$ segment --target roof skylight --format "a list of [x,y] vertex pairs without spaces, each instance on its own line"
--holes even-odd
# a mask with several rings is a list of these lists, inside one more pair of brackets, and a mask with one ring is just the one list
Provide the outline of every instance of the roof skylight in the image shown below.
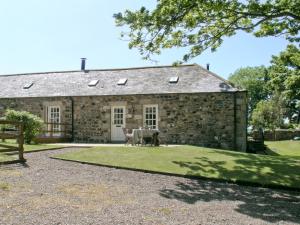
[[23,89],[28,89],[32,87],[34,83],[32,82],[28,82],[30,83],[26,83],[23,87]]
[[97,85],[99,82],[99,80],[93,80],[89,82],[88,86],[92,87]]
[[119,80],[117,84],[120,85],[125,85],[127,82],[127,78],[123,78],[119,79]]
[[179,77],[177,76],[173,76],[175,77],[171,77],[169,80],[169,83],[177,83],[179,79]]

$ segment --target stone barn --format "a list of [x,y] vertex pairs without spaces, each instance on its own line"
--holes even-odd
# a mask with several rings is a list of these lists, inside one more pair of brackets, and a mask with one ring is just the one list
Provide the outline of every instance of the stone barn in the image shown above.
[[173,144],[188,144],[245,151],[247,136],[246,132],[247,122],[247,93],[235,88],[222,78],[196,64],[176,66],[166,66],[114,69],[86,70],[83,63],[82,70],[76,71],[50,72],[6,75],[0,76],[0,116],[2,116],[6,109],[25,110],[40,116],[45,122],[45,130],[39,138],[46,140],[67,140],[77,142],[107,143],[124,141],[124,135],[121,127],[131,128],[148,127],[159,129],[161,142]]

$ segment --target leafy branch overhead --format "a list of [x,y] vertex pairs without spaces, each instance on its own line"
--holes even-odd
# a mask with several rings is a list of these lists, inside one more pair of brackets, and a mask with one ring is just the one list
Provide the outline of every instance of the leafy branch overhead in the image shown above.
[[279,36],[284,35],[286,39],[292,42],[299,42],[300,16],[300,5],[298,0],[267,0],[265,1],[253,0],[242,1],[234,0],[159,0],[155,9],[149,10],[144,7],[136,11],[127,10],[123,13],[119,13],[114,15],[117,26],[126,26],[128,32],[122,32],[121,36],[129,38],[129,47],[138,49],[145,59],[150,59],[152,54],[160,54],[162,49],[166,49],[176,47],[186,47],[188,49],[182,60],[186,61],[200,54],[207,49],[215,50],[222,44],[224,37],[229,37],[235,35],[237,31],[244,31],[253,34],[258,37],[271,36]]

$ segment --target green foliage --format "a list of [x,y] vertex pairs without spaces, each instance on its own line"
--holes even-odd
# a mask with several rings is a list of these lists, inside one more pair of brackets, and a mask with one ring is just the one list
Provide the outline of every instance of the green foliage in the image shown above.
[[283,120],[284,108],[282,105],[282,100],[278,98],[275,98],[271,100],[264,100],[259,102],[254,110],[253,110],[251,123],[255,129],[261,128],[273,130],[283,125]]
[[248,99],[249,117],[251,117],[252,112],[256,106],[258,102],[262,100],[266,100],[268,96],[268,91],[266,87],[266,84],[268,80],[268,73],[267,68],[263,66],[258,66],[260,67],[249,67],[241,68],[236,71],[232,74],[230,75],[229,80],[232,83],[237,87],[248,91]]
[[287,49],[279,54],[279,56],[273,56],[271,61],[270,74],[271,79],[270,82],[270,87],[272,91],[281,92],[285,92],[284,94],[288,97],[292,99],[300,99],[300,70],[299,72],[300,66],[300,49],[293,45],[288,45]]
[[268,82],[268,86],[271,92],[277,95],[280,94],[285,101],[285,104],[288,109],[286,116],[292,120],[294,115],[298,115],[295,120],[298,124],[300,121],[300,61],[300,49],[293,45],[289,45],[286,50],[280,53],[279,56],[272,56],[271,66],[269,70],[270,81]]
[[300,66],[300,49],[293,45],[288,45],[287,49],[279,54],[278,56],[273,56],[271,62],[271,66],[267,68],[263,66],[257,67],[248,67],[239,69],[230,76],[229,79],[235,86],[247,90],[249,99],[249,118],[253,125],[264,128],[275,129],[275,126],[284,128],[282,121],[287,118],[289,119],[290,123],[285,125],[287,127],[297,127],[300,121],[300,74],[299,70]]
[[24,137],[25,143],[30,144],[36,135],[38,135],[41,130],[43,126],[43,122],[42,119],[37,116],[25,111],[19,111],[11,110],[7,110],[5,113],[5,119],[11,121],[15,121],[22,122],[24,125]]
[[237,0],[228,1],[216,0],[211,1],[203,0],[159,0],[154,10],[149,10],[144,7],[136,11],[127,10],[123,13],[118,13],[114,15],[117,26],[126,26],[129,32],[123,32],[120,36],[129,38],[129,48],[137,48],[145,59],[149,59],[152,54],[159,54],[162,49],[166,49],[174,47],[189,47],[188,51],[181,60],[186,61],[200,54],[205,50],[209,48],[214,51],[222,44],[224,37],[229,37],[235,35],[237,31],[244,31],[253,34],[258,37],[284,35],[290,41],[294,41],[299,42],[300,38],[297,36],[300,28],[300,5],[298,0],[268,0],[264,1],[252,0],[241,1]]

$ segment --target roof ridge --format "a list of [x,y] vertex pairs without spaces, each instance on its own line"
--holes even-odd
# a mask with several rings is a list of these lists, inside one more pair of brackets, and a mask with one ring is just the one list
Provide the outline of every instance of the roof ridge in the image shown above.
[[[190,64],[174,65],[170,65],[152,66],[134,67],[117,68],[105,69],[95,69],[85,70],[85,72],[94,71],[111,71],[130,70],[146,69],[157,68],[164,68],[179,67],[192,66],[199,65],[195,63],[194,64]],[[9,76],[13,76],[32,75],[39,75],[53,73],[67,73],[84,72],[81,70],[67,70],[65,71],[54,71],[42,72],[24,73],[6,74],[0,75],[2,77]]]

